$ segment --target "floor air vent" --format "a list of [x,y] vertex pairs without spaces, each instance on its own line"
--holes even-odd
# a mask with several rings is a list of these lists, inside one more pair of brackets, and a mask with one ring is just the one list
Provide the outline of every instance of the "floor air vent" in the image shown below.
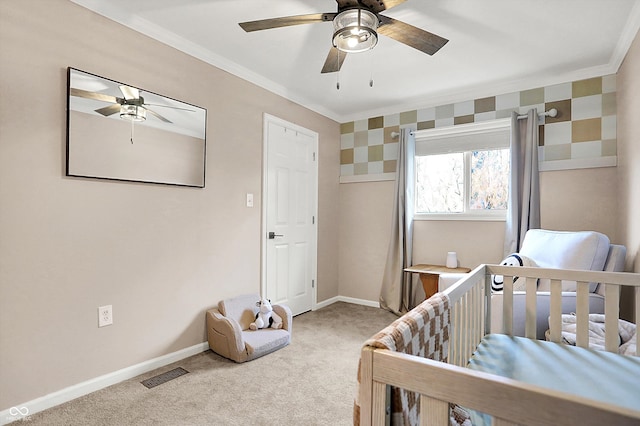
[[157,386],[167,382],[171,380],[186,374],[190,372],[180,367],[174,369],[153,377],[145,380],[141,382],[144,386],[150,389]]

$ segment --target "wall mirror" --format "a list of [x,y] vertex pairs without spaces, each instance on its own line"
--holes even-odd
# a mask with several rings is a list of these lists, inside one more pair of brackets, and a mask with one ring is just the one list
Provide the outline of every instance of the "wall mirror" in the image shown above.
[[206,109],[69,67],[68,73],[67,138],[67,153],[66,176],[72,176],[198,187],[205,187],[206,137]]

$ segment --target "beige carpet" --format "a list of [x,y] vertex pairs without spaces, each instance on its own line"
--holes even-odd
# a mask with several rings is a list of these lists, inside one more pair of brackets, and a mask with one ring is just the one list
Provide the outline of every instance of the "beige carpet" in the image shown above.
[[[351,425],[359,353],[364,341],[394,320],[396,316],[385,310],[339,302],[322,309],[295,317],[292,342],[289,346],[269,355],[244,364],[237,364],[208,351],[50,409],[30,416],[28,425],[274,425]],[[142,386],[141,381],[177,367],[181,367],[191,372],[151,389]]]

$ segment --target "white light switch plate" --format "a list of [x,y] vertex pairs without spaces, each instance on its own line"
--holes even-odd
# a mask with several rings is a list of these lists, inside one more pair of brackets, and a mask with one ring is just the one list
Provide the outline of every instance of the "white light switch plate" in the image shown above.
[[249,207],[254,207],[254,195],[251,193],[247,193],[246,196],[246,206]]

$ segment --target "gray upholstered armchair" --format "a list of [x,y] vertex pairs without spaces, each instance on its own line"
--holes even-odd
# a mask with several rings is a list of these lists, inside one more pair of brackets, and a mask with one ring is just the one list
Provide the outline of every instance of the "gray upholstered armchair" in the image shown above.
[[222,356],[239,363],[255,359],[279,349],[290,343],[292,327],[292,312],[286,305],[273,305],[273,311],[281,317],[283,323],[281,329],[266,328],[255,330],[249,328],[250,324],[254,321],[259,308],[255,305],[260,299],[259,294],[250,294],[223,300],[218,304],[218,308],[213,308],[207,311],[206,318],[209,347],[215,352]]

